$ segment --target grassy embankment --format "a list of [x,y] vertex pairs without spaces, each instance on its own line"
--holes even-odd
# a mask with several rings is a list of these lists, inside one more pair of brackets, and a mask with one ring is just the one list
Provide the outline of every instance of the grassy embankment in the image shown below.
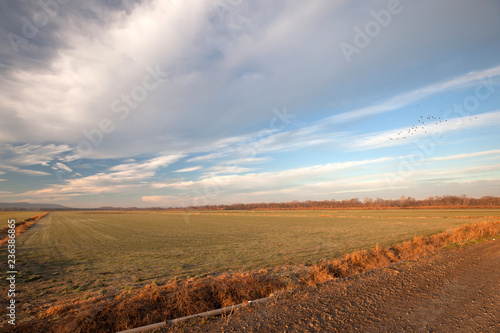
[[19,214],[13,213],[15,214],[1,212],[0,217],[1,219],[3,216],[5,223],[5,227],[0,228],[0,247],[4,245],[8,242],[9,238],[9,234],[8,232],[9,228],[7,222],[14,220],[15,222],[15,233],[16,237],[25,231],[37,222],[42,218],[46,216],[49,213],[42,213],[38,212],[38,214],[34,215],[35,212],[24,212]]

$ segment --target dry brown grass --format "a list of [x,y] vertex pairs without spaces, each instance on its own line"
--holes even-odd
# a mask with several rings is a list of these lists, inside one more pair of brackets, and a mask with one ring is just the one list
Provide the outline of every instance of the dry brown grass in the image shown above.
[[[32,217],[20,222],[16,222],[15,235],[17,236],[25,231],[42,218],[46,216],[49,213],[41,213],[43,214],[36,215]],[[9,238],[8,233],[8,227],[7,227],[0,229],[0,247],[6,244],[7,243]]]
[[377,245],[374,249],[366,251],[359,251],[344,255],[340,260],[327,261],[312,265],[308,273],[301,281],[306,284],[317,284],[335,278],[348,276],[375,268],[384,267],[395,261],[406,260],[413,260],[423,255],[429,254],[437,249],[449,244],[456,243],[464,243],[492,236],[500,233],[500,221],[486,222],[462,226],[454,230],[427,237],[420,236],[413,239],[391,247],[385,248]]
[[42,316],[46,317],[59,316],[69,318],[73,316],[74,320],[68,320],[58,328],[57,332],[112,332],[162,321],[168,318],[175,318],[228,306],[250,300],[261,298],[285,287],[284,283],[277,279],[270,276],[267,269],[253,272],[228,274],[198,278],[181,281],[172,281],[163,286],[149,285],[137,292],[124,292],[112,298],[97,297],[80,302],[67,302],[50,307]]
[[166,320],[194,314],[264,297],[281,290],[320,283],[335,278],[348,276],[376,268],[387,266],[391,263],[402,260],[412,260],[453,243],[465,243],[500,234],[500,221],[492,221],[463,226],[454,230],[427,237],[416,237],[412,240],[389,247],[377,246],[371,250],[359,251],[345,255],[339,259],[320,262],[304,269],[291,268],[271,270],[260,270],[243,273],[229,273],[180,281],[171,281],[162,286],[148,285],[141,290],[124,292],[115,296],[103,296],[93,297],[86,300],[67,300],[51,307],[36,320],[16,326],[16,331],[21,332],[29,327],[31,331],[81,332],[112,332],[150,324]]

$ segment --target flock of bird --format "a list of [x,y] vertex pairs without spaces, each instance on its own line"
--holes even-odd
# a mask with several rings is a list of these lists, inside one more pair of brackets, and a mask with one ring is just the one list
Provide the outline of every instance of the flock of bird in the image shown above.
[[[418,131],[422,131],[426,133],[426,121],[428,125],[429,124],[435,122],[436,125],[443,122],[440,117],[436,117],[431,115],[428,115],[424,120],[424,116],[420,116],[420,118],[416,124],[413,124],[411,128],[410,127],[406,133],[406,131],[402,131],[398,132],[398,137],[390,138],[388,139],[393,140],[400,140],[405,139],[411,135],[415,134]],[[444,120],[445,123],[448,120]]]
[[[410,135],[414,135],[418,131],[422,132],[427,133],[426,127],[426,123],[428,125],[435,123],[435,125],[439,125],[439,123],[443,123],[448,121],[446,120],[442,120],[441,117],[437,117],[430,115],[429,115],[424,118],[424,116],[420,116],[420,118],[417,123],[412,125],[413,126],[407,130],[409,131],[402,131],[398,132],[398,136],[396,137],[391,137],[388,139],[393,140],[401,140],[405,139],[410,138]],[[468,120],[472,121],[472,117]],[[474,118],[477,119],[477,117]]]

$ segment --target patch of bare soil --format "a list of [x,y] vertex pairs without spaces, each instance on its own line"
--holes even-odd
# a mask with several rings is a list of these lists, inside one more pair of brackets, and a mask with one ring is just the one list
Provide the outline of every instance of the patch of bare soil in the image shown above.
[[354,332],[500,332],[500,239],[462,247],[442,250],[434,254],[415,261],[398,262],[386,268],[377,269],[351,277],[335,279],[319,285],[273,296],[269,301],[240,309],[229,315],[215,318],[199,318],[167,326],[153,332]]

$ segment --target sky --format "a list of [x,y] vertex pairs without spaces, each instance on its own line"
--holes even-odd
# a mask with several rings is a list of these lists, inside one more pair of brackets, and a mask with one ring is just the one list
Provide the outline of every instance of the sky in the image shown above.
[[500,6],[499,0],[346,1],[342,0],[224,0],[142,1],[0,0],[0,202],[43,202],[75,207],[125,206],[144,207],[179,207],[195,205],[314,200],[414,197],[420,199],[435,196],[464,194],[471,197],[500,195]]

